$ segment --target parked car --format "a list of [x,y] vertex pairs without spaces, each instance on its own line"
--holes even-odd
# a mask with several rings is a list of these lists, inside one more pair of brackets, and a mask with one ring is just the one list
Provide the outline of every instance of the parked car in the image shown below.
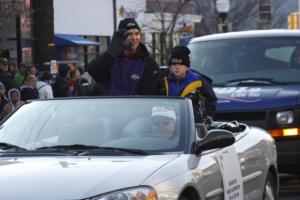
[[300,31],[296,30],[256,30],[217,34],[195,38],[190,42],[189,47],[191,50],[191,68],[205,74],[213,79],[214,89],[218,98],[217,107],[216,120],[237,120],[244,123],[260,127],[267,130],[276,140],[278,155],[278,163],[279,171],[285,173],[300,173],[300,152],[300,59],[297,58],[300,52]]
[[265,130],[233,122],[207,122],[207,124],[194,124],[192,104],[189,99],[178,97],[96,97],[94,98],[80,98],[41,100],[37,100],[26,103],[1,123],[0,134],[0,193],[1,199],[9,200],[28,199],[58,200],[71,199],[100,200],[119,199],[170,200],[237,199],[241,197],[248,200],[269,199],[276,199],[278,192],[278,181],[276,153],[275,145],[270,135]]

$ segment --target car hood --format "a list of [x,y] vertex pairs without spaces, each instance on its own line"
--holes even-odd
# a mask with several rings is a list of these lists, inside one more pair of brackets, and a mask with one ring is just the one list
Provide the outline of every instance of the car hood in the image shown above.
[[11,200],[26,199],[49,199],[53,200],[74,199],[81,199],[120,189],[138,186],[149,176],[164,165],[179,156],[175,154],[173,155],[141,156],[133,157],[69,157],[49,157],[45,158],[37,157],[12,159],[0,158],[0,193],[1,199]]
[[214,88],[215,91],[218,98],[217,109],[219,111],[232,111],[239,110],[237,111],[248,110],[269,109],[288,106],[292,106],[300,104],[300,98],[299,100],[300,92],[299,85],[288,85],[286,86],[278,86],[256,87],[218,87]]

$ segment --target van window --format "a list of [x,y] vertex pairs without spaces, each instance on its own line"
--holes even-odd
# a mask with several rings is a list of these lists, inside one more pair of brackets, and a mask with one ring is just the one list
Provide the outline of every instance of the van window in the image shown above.
[[237,79],[245,79],[249,78],[268,79],[280,82],[289,83],[300,82],[300,63],[298,64],[292,63],[292,58],[296,49],[300,49],[300,38],[294,37],[277,37],[261,38],[252,38],[213,40],[193,42],[188,45],[191,51],[191,68],[196,70],[208,76],[213,79],[215,85],[224,84]]
[[266,50],[265,55],[267,57],[275,60],[284,62],[289,63],[291,59],[291,56],[294,50],[295,50],[295,46],[289,46],[287,47],[271,48]]

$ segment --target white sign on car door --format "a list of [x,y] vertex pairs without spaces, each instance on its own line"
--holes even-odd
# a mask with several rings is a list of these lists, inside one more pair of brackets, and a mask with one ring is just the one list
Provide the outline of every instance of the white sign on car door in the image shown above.
[[222,149],[216,153],[216,156],[221,170],[223,182],[224,190],[224,199],[227,200],[244,200],[244,196],[242,178],[240,164],[235,149],[233,145],[229,146],[229,147]]

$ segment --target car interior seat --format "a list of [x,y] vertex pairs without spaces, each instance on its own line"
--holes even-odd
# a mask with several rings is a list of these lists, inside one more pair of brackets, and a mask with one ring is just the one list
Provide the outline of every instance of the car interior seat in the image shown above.
[[125,137],[134,137],[138,135],[138,134],[147,133],[151,133],[151,118],[147,116],[139,116],[128,122],[123,129],[122,134]]
[[106,140],[107,135],[105,125],[105,124],[99,119],[78,118],[80,119],[76,120],[72,126],[69,126],[70,130],[65,130],[61,135],[59,139],[60,144],[70,145],[75,144],[92,145],[96,145],[98,146],[105,142]]

